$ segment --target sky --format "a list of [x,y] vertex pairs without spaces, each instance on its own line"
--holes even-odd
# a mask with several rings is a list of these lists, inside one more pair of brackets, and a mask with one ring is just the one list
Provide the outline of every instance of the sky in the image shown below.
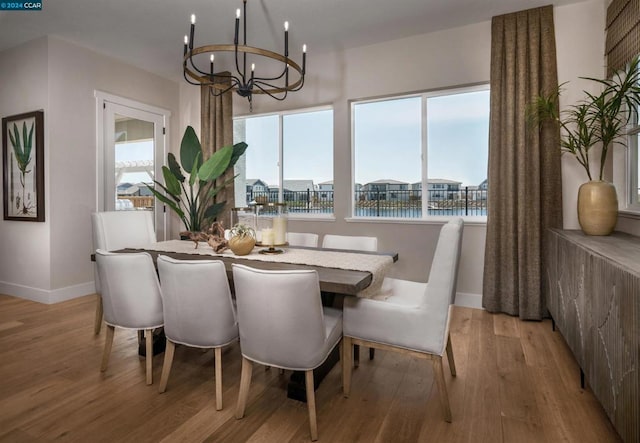
[[[421,101],[419,97],[356,104],[354,117],[355,161],[355,181],[362,184],[381,179],[391,179],[411,183],[421,181]],[[478,91],[469,93],[427,98],[428,177],[460,181],[465,185],[478,185],[486,178],[489,110],[489,91]],[[284,179],[312,179],[315,184],[333,179],[333,139],[332,110],[318,112],[297,114],[283,116]],[[260,178],[270,185],[278,185],[278,115],[246,117],[245,140],[248,144],[246,177],[252,179]]]
[[[411,183],[421,181],[421,97],[410,97],[399,99],[361,103],[354,105],[355,181],[362,184],[381,179],[391,179]],[[427,112],[428,177],[458,181],[465,185],[478,185],[486,178],[489,111],[489,90],[427,98]],[[333,112],[328,110],[283,115],[284,180],[312,179],[315,184],[333,180]],[[248,145],[246,164],[246,178],[264,180],[270,186],[278,185],[278,114],[245,118],[245,140]],[[117,144],[116,161],[122,161],[153,158],[153,147],[150,141]],[[123,182],[149,181],[145,173],[128,173],[123,178]]]

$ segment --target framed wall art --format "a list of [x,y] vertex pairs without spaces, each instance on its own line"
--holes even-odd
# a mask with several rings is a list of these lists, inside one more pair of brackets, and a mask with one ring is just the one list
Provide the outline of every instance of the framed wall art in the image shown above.
[[3,170],[3,196],[4,220],[34,221],[39,222],[45,221],[44,203],[44,111],[35,111],[3,118],[2,122]]

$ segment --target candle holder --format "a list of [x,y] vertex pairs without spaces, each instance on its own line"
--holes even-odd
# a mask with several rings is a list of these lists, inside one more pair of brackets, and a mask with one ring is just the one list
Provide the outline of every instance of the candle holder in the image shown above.
[[260,246],[269,246],[268,253],[276,253],[274,246],[283,246],[287,244],[286,236],[287,232],[287,225],[288,213],[286,204],[282,203],[256,203],[257,225],[257,239]]

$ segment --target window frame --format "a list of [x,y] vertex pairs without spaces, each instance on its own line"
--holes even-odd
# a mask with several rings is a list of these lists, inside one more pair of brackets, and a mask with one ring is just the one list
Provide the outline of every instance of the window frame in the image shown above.
[[[245,114],[233,116],[233,121],[246,119],[276,116],[278,117],[278,133],[277,137],[278,153],[278,202],[281,203],[285,202],[284,197],[284,169],[283,165],[284,149],[283,127],[284,117],[291,115],[305,114],[314,112],[331,111],[334,118],[335,114],[334,105],[320,105],[316,106],[278,111],[268,112],[256,114]],[[301,213],[289,214],[289,219],[295,219],[299,218],[304,219],[324,219],[328,218],[333,219],[335,215],[335,198],[334,199],[333,212],[329,213]],[[335,170],[334,166],[335,148],[334,136],[335,132],[335,121],[332,117],[332,147],[331,151],[332,157],[331,161],[332,173],[332,179],[335,184]],[[325,189],[323,192],[330,192],[335,196],[335,188],[330,191]]]
[[[428,159],[427,100],[431,98],[483,91],[490,91],[490,82],[483,82],[478,84],[454,86],[418,92],[408,93],[361,99],[350,100],[349,106],[350,112],[351,179],[350,209],[351,213],[349,219],[356,221],[377,221],[407,223],[414,222],[430,222],[447,221],[453,218],[462,217],[467,221],[472,222],[486,223],[487,215],[429,215]],[[355,170],[356,166],[355,149],[355,107],[360,104],[372,103],[412,98],[421,98],[421,148],[420,152],[421,174],[421,217],[390,217],[360,216],[356,215],[356,189]],[[488,139],[487,141],[487,157],[488,155]],[[442,193],[448,192],[444,188]]]

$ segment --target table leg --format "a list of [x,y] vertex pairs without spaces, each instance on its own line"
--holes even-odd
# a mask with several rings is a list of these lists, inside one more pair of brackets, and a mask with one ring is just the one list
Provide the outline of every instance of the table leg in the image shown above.
[[[306,402],[305,371],[294,371],[291,376],[287,389],[287,397],[293,399],[303,402]],[[331,370],[336,363],[340,360],[339,343],[331,352],[323,364],[314,370],[314,390],[317,389],[321,382]]]

